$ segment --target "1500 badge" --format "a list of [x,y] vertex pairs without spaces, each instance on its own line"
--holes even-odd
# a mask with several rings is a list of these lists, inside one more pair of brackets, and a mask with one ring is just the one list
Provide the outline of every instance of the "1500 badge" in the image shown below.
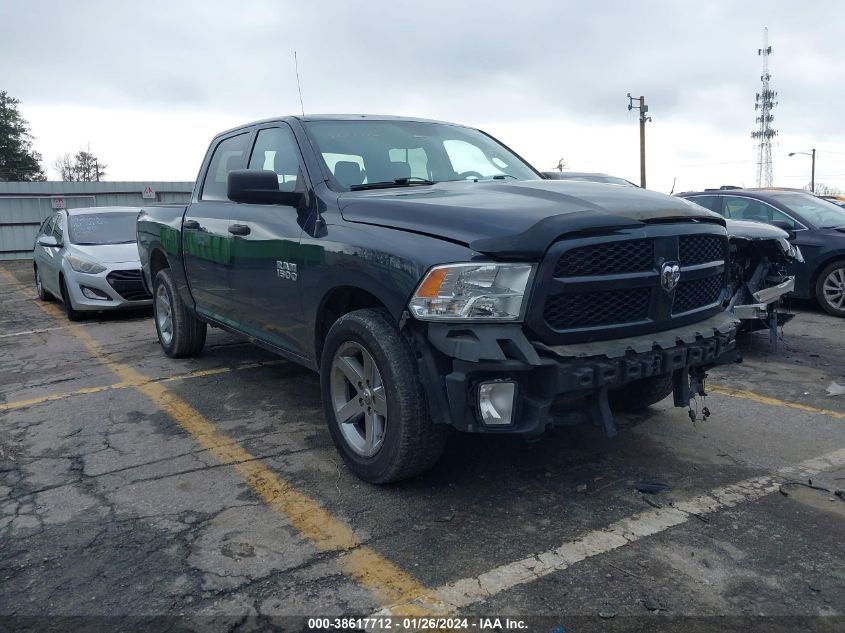
[[281,261],[276,261],[276,267],[277,277],[290,280],[296,282],[298,277],[297,268],[297,264]]

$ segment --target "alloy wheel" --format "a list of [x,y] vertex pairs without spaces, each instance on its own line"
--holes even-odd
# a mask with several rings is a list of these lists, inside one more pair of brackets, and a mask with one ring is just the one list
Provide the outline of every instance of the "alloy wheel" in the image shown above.
[[845,268],[838,268],[831,271],[825,279],[822,288],[825,300],[829,305],[838,310],[845,309]]
[[373,457],[383,445],[388,422],[386,394],[380,371],[372,355],[360,343],[348,341],[337,348],[332,361],[330,385],[332,406],[334,410],[336,421],[347,444],[354,452],[363,457]]
[[155,307],[155,316],[158,329],[162,342],[165,346],[170,345],[173,338],[173,320],[172,311],[168,294],[165,287],[162,283],[156,290]]

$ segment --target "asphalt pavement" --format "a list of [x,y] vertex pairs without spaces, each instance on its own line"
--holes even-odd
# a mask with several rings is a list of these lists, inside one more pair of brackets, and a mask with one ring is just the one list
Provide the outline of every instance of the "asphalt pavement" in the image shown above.
[[[453,436],[443,459],[433,471],[404,483],[380,487],[363,483],[348,472],[333,448],[322,413],[317,375],[219,330],[210,330],[205,352],[197,359],[169,360],[160,350],[150,312],[94,315],[76,324],[66,321],[59,302],[38,302],[29,263],[3,263],[0,274],[0,625],[45,624],[61,616],[107,627],[121,617],[183,617],[204,630],[254,630],[307,627],[309,618],[464,616],[475,630],[496,630],[484,617],[508,617],[528,630],[653,630],[666,623],[681,623],[688,632],[720,621],[722,630],[754,621],[785,630],[845,630],[845,499],[834,492],[845,487],[845,395],[828,396],[830,383],[845,385],[845,323],[808,304],[798,305],[796,318],[785,327],[780,351],[771,353],[765,334],[741,337],[743,363],[711,371],[706,402],[712,417],[694,424],[667,400],[638,415],[619,416],[620,435],[609,441],[591,426],[560,429],[530,444],[513,437]],[[667,484],[657,495],[637,491],[643,482]]]

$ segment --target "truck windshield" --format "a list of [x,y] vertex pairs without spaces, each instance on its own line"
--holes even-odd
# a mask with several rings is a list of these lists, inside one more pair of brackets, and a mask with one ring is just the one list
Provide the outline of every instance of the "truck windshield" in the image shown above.
[[136,212],[109,212],[107,213],[88,213],[69,216],[69,235],[71,243],[79,245],[99,245],[125,243],[131,243],[136,241]]
[[474,129],[439,123],[387,120],[352,120],[348,121],[313,121],[304,123],[313,143],[340,188],[349,190],[389,186],[414,186],[446,181],[539,180],[540,176],[529,166],[506,148],[487,135]]

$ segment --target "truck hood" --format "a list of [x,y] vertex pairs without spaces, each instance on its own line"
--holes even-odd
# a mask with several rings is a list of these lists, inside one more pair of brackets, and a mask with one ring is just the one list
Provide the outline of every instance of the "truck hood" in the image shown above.
[[678,221],[715,223],[724,226],[723,217],[686,200],[638,188],[588,182],[536,180],[528,181],[443,182],[435,185],[343,193],[339,200],[342,216],[348,222],[369,224],[426,234],[467,245],[476,251],[501,257],[534,257],[542,255],[551,243],[565,235],[641,227],[654,222]]

